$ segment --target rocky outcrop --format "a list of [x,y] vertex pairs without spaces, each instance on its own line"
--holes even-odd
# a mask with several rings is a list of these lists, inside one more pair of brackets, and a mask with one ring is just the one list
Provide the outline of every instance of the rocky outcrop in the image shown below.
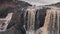
[[[31,5],[25,2],[21,1],[17,3],[13,2],[8,2],[1,4],[0,5],[1,5],[0,12],[0,18],[5,18],[6,17],[8,13],[13,13],[12,17],[7,27],[6,31],[0,32],[0,34],[25,34],[26,33],[24,27],[23,26],[24,22],[23,18],[24,20],[23,16],[25,15],[23,15],[25,11],[25,10],[28,6],[32,6]],[[2,5],[3,5],[3,6],[2,7]],[[8,17],[8,19],[9,19],[9,18]]]

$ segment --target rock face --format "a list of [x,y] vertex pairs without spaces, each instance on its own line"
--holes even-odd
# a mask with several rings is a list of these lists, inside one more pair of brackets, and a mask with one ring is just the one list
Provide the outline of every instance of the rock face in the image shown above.
[[[59,23],[59,20],[60,20],[60,12],[59,11],[60,11],[60,9],[59,8],[51,7],[51,6],[40,6],[40,7],[37,7],[37,6],[32,6],[29,4],[25,2],[21,1],[17,3],[12,2],[12,4],[10,3],[10,5],[9,5],[9,3],[7,3],[7,6],[5,6],[5,9],[0,10],[0,18],[5,18],[8,13],[11,13],[12,11],[13,14],[11,19],[7,27],[6,31],[0,32],[0,34],[59,34],[59,25],[60,23]],[[4,5],[4,4],[3,4]],[[11,5],[11,6],[10,5]]]
[[[24,20],[23,15],[24,17],[23,13],[24,15],[24,11],[28,6],[32,6],[31,5],[25,2],[21,1],[17,3],[13,2],[8,2],[1,4],[0,5],[4,5],[2,6],[1,6],[0,10],[1,8],[0,13],[0,18],[5,18],[6,17],[8,13],[13,13],[13,15],[11,19],[10,23],[9,23],[6,31],[0,32],[0,34],[25,34],[26,33],[24,27],[23,26],[24,22],[23,18]],[[9,4],[10,4],[10,5],[9,6]]]

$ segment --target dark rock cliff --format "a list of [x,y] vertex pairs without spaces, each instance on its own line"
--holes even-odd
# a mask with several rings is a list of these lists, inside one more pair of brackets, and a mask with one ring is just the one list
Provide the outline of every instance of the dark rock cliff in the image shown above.
[[[0,34],[59,34],[59,22],[60,18],[59,20],[60,16],[59,14],[60,14],[59,10],[60,12],[60,9],[56,7],[50,6],[44,6],[36,7],[38,6],[33,6],[27,3],[22,1],[18,1],[17,3],[13,2],[7,2],[0,4],[1,5],[0,12],[0,18],[5,18],[6,17],[8,13],[13,13],[13,15],[7,27],[6,31],[0,32]],[[2,5],[3,5],[3,6],[2,7]],[[57,26],[57,24],[58,24],[58,25]]]

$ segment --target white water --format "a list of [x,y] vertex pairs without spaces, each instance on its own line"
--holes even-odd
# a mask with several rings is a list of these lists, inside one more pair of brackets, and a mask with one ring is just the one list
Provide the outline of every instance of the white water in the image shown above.
[[[34,30],[35,19],[36,11],[37,8],[32,7],[28,7],[30,8],[27,8],[27,10],[24,15],[24,19],[25,19],[24,21],[26,24],[27,23],[27,27],[26,34],[40,34],[38,33],[47,34],[59,34],[59,24],[60,20],[59,22],[60,18],[60,10],[58,9],[52,8],[47,10],[46,14],[45,23],[44,21],[44,26],[41,28],[37,29],[37,31]],[[39,22],[38,17],[39,13],[40,14],[38,10],[37,17],[37,21],[38,19],[37,24]],[[27,22],[26,21],[26,18],[28,19]],[[39,9],[39,8],[38,7],[38,9]],[[41,8],[40,7],[40,9],[41,9]],[[41,10],[41,12],[42,12],[42,11]],[[28,15],[27,14],[28,12]],[[38,27],[38,26],[37,25],[37,27]],[[27,15],[27,16],[26,16],[26,15]]]
[[[13,13],[9,13],[6,17],[7,18],[0,18],[0,23],[1,23],[0,26],[0,32],[5,31],[6,31],[8,25],[12,17]],[[4,25],[1,24],[5,23],[4,24]],[[1,22],[1,21],[2,21],[3,22]]]
[[27,29],[26,34],[34,34],[34,30],[35,18],[35,9],[30,8],[26,9],[28,10],[28,18],[27,25]]
[[59,34],[59,24],[60,20],[59,22],[60,18],[60,10],[52,9],[47,11],[47,15],[45,19],[45,23],[43,27],[43,33],[41,34]]

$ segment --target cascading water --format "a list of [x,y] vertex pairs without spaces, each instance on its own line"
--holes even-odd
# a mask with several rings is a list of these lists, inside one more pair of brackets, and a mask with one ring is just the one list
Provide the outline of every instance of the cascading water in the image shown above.
[[26,29],[25,27],[26,34],[59,34],[59,22],[60,18],[59,20],[60,16],[59,13],[60,15],[60,13],[58,9],[50,8],[48,8],[44,7],[46,8],[41,8],[37,9],[36,7],[34,8],[35,7],[30,7],[26,9],[28,10],[24,12],[24,19],[25,25]]
[[59,34],[59,24],[60,20],[59,22],[60,18],[60,11],[59,13],[60,10],[52,9],[48,10],[47,9],[47,14],[45,20],[44,26],[43,27],[43,28],[42,32],[43,30],[42,34]]
[[[44,8],[42,6],[41,7],[32,6],[28,7],[28,8],[26,7],[26,8],[25,7],[22,8],[22,7],[18,7],[18,9],[16,7],[12,18],[13,18],[12,21],[10,22],[12,24],[13,23],[13,25],[8,24],[12,27],[12,26],[14,26],[14,29],[17,30],[20,34],[59,34],[59,25],[60,23],[59,22],[60,22],[60,10],[57,9],[54,9],[53,7],[50,7],[48,6],[50,9],[46,8],[47,6],[44,6]],[[15,34],[16,31],[14,31],[14,34]],[[46,21],[44,22],[44,21]],[[41,7],[42,7],[42,8]],[[20,9],[19,9],[20,8]],[[8,29],[9,29],[9,28]],[[12,28],[13,29],[13,28]],[[8,32],[7,32],[8,33]],[[5,33],[4,33],[5,34]]]
[[28,13],[27,20],[28,18],[27,23],[27,29],[26,34],[34,34],[34,30],[35,18],[35,9],[30,8],[28,9],[27,10]]
[[44,8],[39,8],[35,6],[31,7],[29,7],[26,9],[28,10],[24,12],[24,23],[25,25],[23,26],[27,28],[25,28],[26,34],[35,34],[39,32],[36,32],[39,28],[43,26],[46,14],[46,10],[48,10],[46,8],[42,9]]

